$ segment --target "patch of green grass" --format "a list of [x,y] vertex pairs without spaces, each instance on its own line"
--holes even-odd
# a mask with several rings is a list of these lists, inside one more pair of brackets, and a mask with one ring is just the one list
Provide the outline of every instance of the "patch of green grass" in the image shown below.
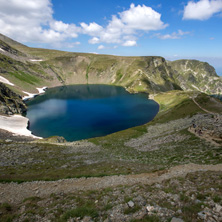
[[190,198],[186,195],[184,193],[180,193],[180,200],[184,202],[189,202],[190,200]]
[[98,211],[94,208],[86,206],[80,206],[82,207],[78,207],[74,209],[66,211],[61,217],[60,219],[62,219],[59,221],[63,222],[61,221],[66,221],[70,218],[77,217],[83,218],[85,216],[89,216],[93,218],[95,218],[99,216]]
[[206,197],[206,195],[198,192],[196,196],[197,199],[201,201],[204,201]]
[[160,220],[158,216],[154,215],[148,215],[146,216],[142,219],[133,219],[129,222],[160,222]]
[[128,207],[124,209],[124,214],[132,214],[140,210],[141,208],[142,207],[136,204],[132,207]]
[[190,220],[191,221],[196,218],[197,213],[201,211],[202,208],[200,207],[204,204],[202,203],[198,203],[194,204],[190,203],[182,207],[183,217]]
[[16,216],[13,212],[13,210],[12,206],[8,203],[4,203],[0,204],[0,210],[1,212],[0,217],[0,221],[3,222],[12,222],[13,220]]
[[29,197],[24,199],[23,202],[37,202],[41,200],[41,198],[36,196],[32,196],[34,197]]
[[0,208],[1,210],[10,211],[12,210],[12,206],[10,204],[6,203],[2,203],[0,206]]
[[11,76],[12,75],[21,81],[24,82],[31,84],[36,84],[40,83],[40,82],[39,78],[38,78],[33,75],[28,74],[22,71],[18,71],[16,72],[10,72]]
[[109,203],[105,205],[103,209],[103,211],[107,211],[112,209],[113,207],[113,205]]
[[215,203],[222,203],[222,197],[220,196],[213,196],[213,198],[212,198]]
[[115,82],[121,81],[119,80],[122,78],[123,74],[121,69],[119,69],[118,71],[117,69],[116,76]]
[[0,217],[1,222],[12,222],[16,216],[14,215],[2,215],[4,216]]

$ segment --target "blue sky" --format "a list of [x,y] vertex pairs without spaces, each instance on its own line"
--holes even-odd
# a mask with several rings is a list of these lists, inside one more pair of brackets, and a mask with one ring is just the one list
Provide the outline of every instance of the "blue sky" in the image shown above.
[[207,61],[215,67],[219,75],[222,75],[222,0],[197,0],[193,1],[187,0],[182,1],[176,0],[172,1],[160,0],[114,0],[110,1],[98,0],[83,0],[79,1],[75,0],[0,0],[0,27],[1,33],[29,46],[49,48],[77,52],[90,52],[104,54],[108,54],[130,56],[148,56],[153,55],[162,56],[168,59],[172,60],[184,58],[196,59]]

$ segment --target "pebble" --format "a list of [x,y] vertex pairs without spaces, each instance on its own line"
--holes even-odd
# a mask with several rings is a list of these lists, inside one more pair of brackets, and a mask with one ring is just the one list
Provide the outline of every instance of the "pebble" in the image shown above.
[[135,205],[133,201],[130,201],[127,203],[130,208],[134,207],[134,205]]
[[222,206],[218,204],[216,204],[214,210],[219,213],[220,212],[222,211]]
[[172,222],[183,222],[185,221],[179,218],[173,217],[171,221]]

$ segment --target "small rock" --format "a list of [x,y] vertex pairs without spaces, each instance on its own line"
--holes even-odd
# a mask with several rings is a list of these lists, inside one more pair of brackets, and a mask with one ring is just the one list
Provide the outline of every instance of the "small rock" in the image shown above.
[[23,214],[25,212],[26,208],[27,207],[23,206],[20,208],[20,213]]
[[183,220],[179,218],[173,217],[171,221],[172,222],[185,222]]
[[130,208],[134,207],[134,205],[135,205],[133,201],[130,201],[127,203]]
[[148,212],[152,212],[154,210],[154,206],[148,205],[146,208]]
[[83,222],[92,222],[92,221],[91,217],[87,216],[85,216],[82,221]]
[[204,211],[202,211],[198,213],[198,217],[203,220],[207,219],[206,218],[206,215]]
[[161,185],[160,184],[156,184],[155,187],[157,188],[161,188]]
[[222,206],[218,204],[216,204],[214,210],[219,213],[222,209]]
[[182,210],[180,209],[176,211],[178,212],[176,213],[181,214],[182,212]]

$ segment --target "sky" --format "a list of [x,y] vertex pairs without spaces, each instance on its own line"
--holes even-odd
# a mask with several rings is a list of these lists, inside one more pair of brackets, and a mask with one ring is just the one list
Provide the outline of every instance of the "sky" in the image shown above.
[[0,0],[0,32],[5,35],[28,46],[62,50],[66,51],[117,55],[126,56],[162,56],[169,60],[184,59],[196,59],[208,62],[215,67],[218,74],[222,76],[222,0],[186,0],[182,1],[176,0],[169,1],[161,0],[80,0]]

